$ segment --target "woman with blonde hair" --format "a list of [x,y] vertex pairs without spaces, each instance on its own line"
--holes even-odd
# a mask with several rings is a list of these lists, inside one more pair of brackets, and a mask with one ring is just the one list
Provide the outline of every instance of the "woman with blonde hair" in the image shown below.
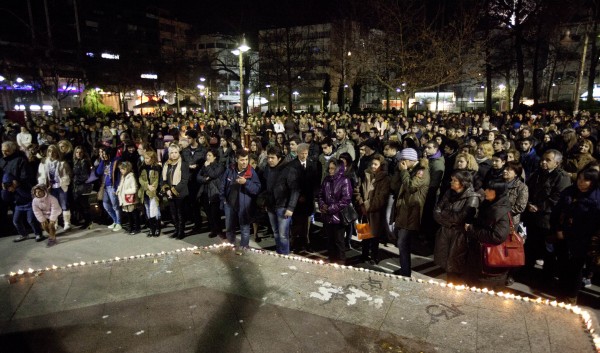
[[64,231],[71,229],[71,214],[69,208],[68,188],[71,182],[71,169],[68,163],[63,160],[58,146],[54,145],[50,145],[47,149],[45,158],[40,163],[38,169],[38,184],[48,185],[49,193],[57,199],[61,207],[64,221],[63,227]]
[[161,170],[158,161],[158,157],[156,152],[152,150],[146,150],[144,154],[144,164],[140,170],[139,182],[140,186],[138,193],[140,201],[144,206],[149,229],[147,236],[150,237],[158,237],[161,233],[161,228],[160,221],[161,217],[158,194]]
[[479,166],[474,156],[468,153],[462,153],[457,154],[455,162],[453,171],[463,170],[467,171],[471,174],[472,178],[472,185],[474,190],[478,192],[482,192],[481,188],[483,184],[483,178],[480,177],[478,172]]
[[574,148],[578,151],[575,153],[573,153],[568,156],[565,164],[564,169],[569,175],[574,184],[577,180],[577,176],[579,171],[583,170],[586,165],[591,162],[596,160],[592,155],[594,147],[592,142],[587,139],[582,139]]
[[162,172],[162,184],[161,188],[163,192],[167,197],[172,220],[176,231],[169,237],[173,238],[184,239],[185,235],[185,222],[183,210],[184,207],[183,202],[184,198],[189,194],[188,186],[189,172],[189,166],[187,162],[181,158],[179,146],[175,145],[170,145],[168,149],[168,154],[169,158],[164,164]]
[[483,179],[487,173],[492,167],[491,159],[494,153],[492,142],[488,141],[482,141],[477,144],[477,146],[475,154],[475,158],[479,166],[479,171],[478,169],[479,176]]

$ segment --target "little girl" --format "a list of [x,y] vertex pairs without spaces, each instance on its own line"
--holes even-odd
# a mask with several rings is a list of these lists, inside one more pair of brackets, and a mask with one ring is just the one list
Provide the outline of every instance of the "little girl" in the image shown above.
[[140,217],[136,206],[137,202],[137,195],[138,187],[136,178],[132,170],[132,164],[127,161],[119,163],[119,168],[122,178],[116,192],[124,217],[129,219],[129,234],[134,235],[140,233]]
[[36,218],[40,223],[44,231],[48,232],[49,236],[47,247],[51,247],[57,244],[56,235],[56,230],[55,226],[58,218],[62,212],[62,209],[59,203],[58,199],[48,193],[47,188],[45,184],[38,184],[32,188],[32,194],[33,198],[32,205],[33,212]]

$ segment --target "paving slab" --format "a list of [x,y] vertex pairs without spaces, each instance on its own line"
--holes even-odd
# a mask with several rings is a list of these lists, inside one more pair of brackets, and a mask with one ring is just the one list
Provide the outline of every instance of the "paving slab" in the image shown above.
[[448,287],[441,282],[408,279],[361,269],[322,264],[295,257],[282,257],[266,251],[246,251],[240,257],[228,246],[167,251],[158,256],[114,259],[96,264],[91,263],[10,277],[12,281],[1,284],[0,348],[10,352],[372,352],[595,352],[595,346],[579,315],[563,308]]

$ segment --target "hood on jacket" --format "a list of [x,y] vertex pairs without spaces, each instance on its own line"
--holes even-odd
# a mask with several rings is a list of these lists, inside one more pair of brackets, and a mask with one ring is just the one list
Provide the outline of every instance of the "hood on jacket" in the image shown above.
[[39,185],[34,186],[31,191],[32,197],[35,198],[35,192],[36,190],[41,189],[45,194],[46,197],[48,194],[47,188],[46,185],[42,184],[37,184]]

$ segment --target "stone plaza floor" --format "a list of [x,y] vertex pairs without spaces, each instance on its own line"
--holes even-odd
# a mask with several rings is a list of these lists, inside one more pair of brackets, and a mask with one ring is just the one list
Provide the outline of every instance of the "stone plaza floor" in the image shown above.
[[[551,302],[538,303],[460,288],[449,288],[441,280],[409,279],[363,269],[329,265],[294,256],[285,258],[263,250],[246,251],[238,256],[229,246],[193,247],[189,243],[167,239],[137,239],[122,234],[120,240],[143,245],[126,249],[119,240],[107,245],[113,250],[94,250],[94,239],[101,243],[115,237],[102,228],[66,237],[56,247],[48,249],[28,243],[32,274],[23,264],[24,275],[5,276],[0,285],[0,352],[520,352],[596,352],[594,343],[577,308],[562,308]],[[53,254],[69,252],[69,241],[74,248],[79,237],[78,251],[71,249],[71,260],[52,258]],[[0,266],[0,272],[6,272],[6,258]],[[590,323],[593,329],[597,327],[595,315]],[[146,241],[155,241],[154,245],[146,246]]]

